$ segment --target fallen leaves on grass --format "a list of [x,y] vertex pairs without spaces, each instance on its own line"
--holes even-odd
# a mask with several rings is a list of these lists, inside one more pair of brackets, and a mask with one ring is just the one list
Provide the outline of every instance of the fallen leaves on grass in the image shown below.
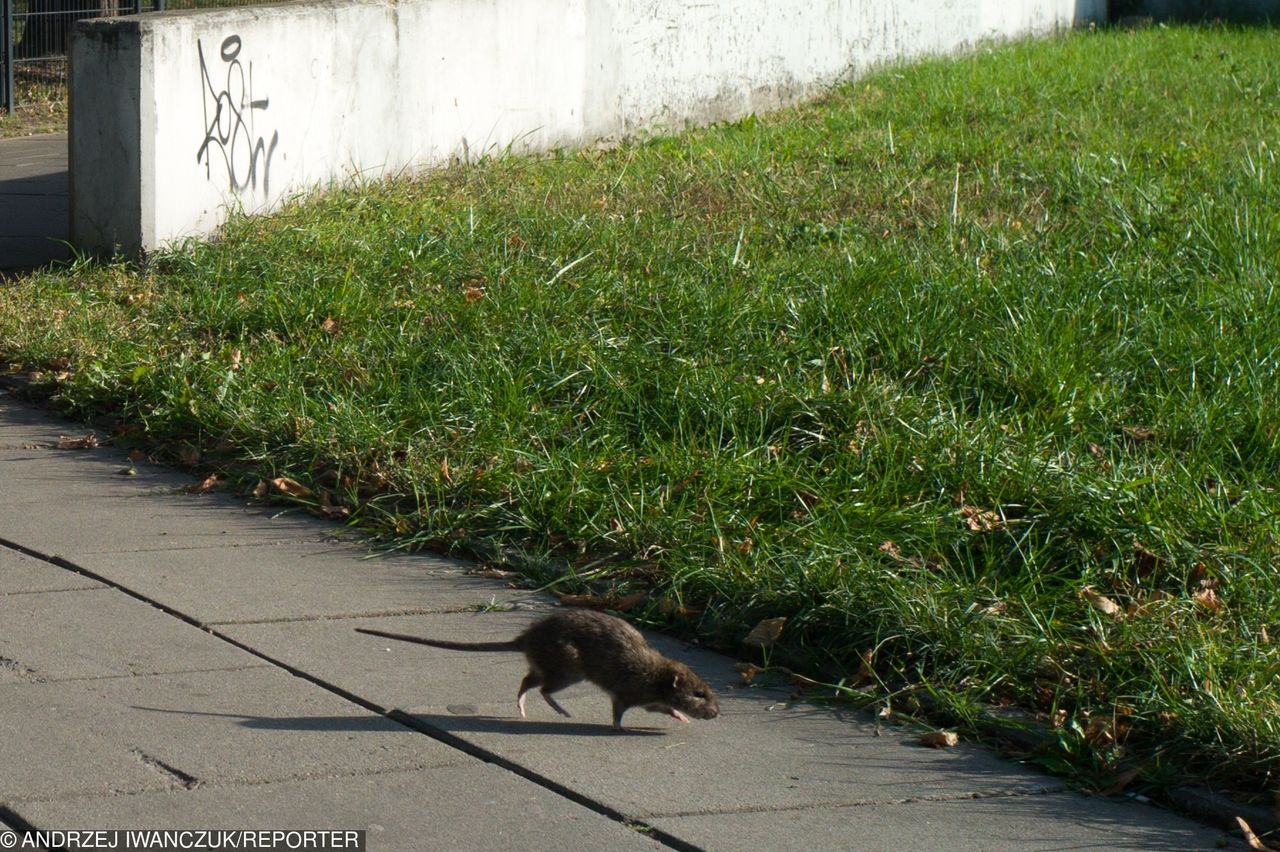
[[265,479],[259,480],[252,493],[255,498],[262,499],[274,492],[298,498],[305,498],[312,493],[310,489],[293,479],[286,477],[278,477],[270,480]]
[[1155,438],[1155,431],[1148,427],[1139,425],[1130,425],[1121,427],[1121,433],[1127,438],[1135,443],[1144,443],[1149,442]]
[[1123,771],[1114,776],[1111,784],[1101,791],[1103,795],[1112,796],[1118,795],[1124,791],[1141,773],[1141,767],[1135,766]]
[[776,617],[762,620],[752,629],[742,641],[745,646],[764,649],[775,643],[780,637],[786,623],[786,617]]
[[648,597],[648,591],[637,591],[622,596],[606,595],[602,596],[587,594],[569,594],[555,593],[562,605],[596,609],[605,609],[623,612],[629,611],[636,608],[644,603]]
[[1196,604],[1209,613],[1216,615],[1221,614],[1225,609],[1225,603],[1216,594],[1212,588],[1204,588],[1191,595]]
[[1113,600],[1098,592],[1091,586],[1086,586],[1081,589],[1080,594],[1094,609],[1112,618],[1120,618],[1123,614],[1123,608]]
[[53,448],[63,450],[69,450],[92,449],[99,446],[99,440],[95,433],[88,433],[81,437],[60,436]]
[[1004,525],[1004,519],[998,512],[991,510],[986,510],[973,506],[966,505],[961,507],[959,511],[960,515],[965,521],[967,527],[974,532],[991,532]]
[[1134,569],[1137,576],[1141,579],[1149,578],[1165,566],[1165,561],[1160,557],[1145,548],[1137,547],[1134,558]]
[[332,520],[346,519],[352,513],[350,507],[334,503],[330,491],[321,491],[319,497],[319,505],[312,510],[314,514]]
[[705,610],[689,607],[670,597],[663,597],[658,604],[658,610],[665,615],[674,615],[684,618],[695,618],[703,614]]

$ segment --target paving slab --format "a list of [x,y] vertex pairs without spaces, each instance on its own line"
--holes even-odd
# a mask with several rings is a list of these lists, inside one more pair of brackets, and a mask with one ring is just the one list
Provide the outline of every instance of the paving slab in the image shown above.
[[51,134],[17,139],[0,140],[0,270],[31,268],[71,256],[63,241],[68,240],[70,213],[66,134]]
[[[0,656],[14,662],[23,681],[45,681],[105,677],[123,677],[188,671],[261,667],[267,664],[259,658],[117,590],[103,587],[97,589],[0,596]],[[6,676],[0,669],[0,682]]]
[[5,736],[0,738],[0,803],[94,795],[175,789],[185,783],[255,783],[304,778],[340,778],[394,770],[421,769],[468,762],[471,758],[274,667],[30,684],[0,684],[0,718],[5,719]]
[[78,552],[74,560],[79,565],[209,625],[240,622],[466,610],[495,606],[527,606],[531,592],[509,588],[469,574],[461,563],[424,554],[374,554],[354,542],[320,543],[238,547],[232,555],[226,548],[198,548],[161,551]]
[[[351,624],[331,622],[238,625],[227,630],[235,639],[386,707],[404,709],[423,722],[591,796],[638,820],[693,810],[762,809],[902,800],[921,797],[1005,794],[1061,787],[1057,782],[977,748],[934,750],[916,745],[917,732],[874,724],[863,714],[787,701],[787,695],[771,690],[733,687],[738,677],[727,659],[661,639],[659,648],[690,663],[721,695],[721,718],[685,724],[635,708],[623,720],[630,732],[619,735],[612,730],[609,701],[601,691],[585,683],[564,692],[562,703],[574,717],[563,720],[534,695],[526,721],[515,717],[514,697],[525,668],[520,654],[451,651],[399,643],[354,633]],[[372,620],[358,624],[466,642],[510,638],[531,619],[524,613],[496,613],[438,615]],[[733,784],[708,785],[737,761],[750,762],[751,772],[734,774]]]
[[918,801],[905,804],[874,804],[846,807],[697,815],[656,819],[654,826],[707,850],[760,848],[759,838],[770,837],[770,850],[850,849],[909,850],[945,849],[949,852],[988,850],[1166,850],[1180,852],[1221,848],[1226,844],[1223,832],[1186,821],[1149,805],[1060,793],[1054,794],[943,801]]
[[4,482],[4,501],[0,505],[0,535],[37,551],[71,558],[85,553],[124,552],[186,548],[240,546],[332,540],[343,532],[337,525],[317,523],[301,509],[251,505],[246,500],[222,493],[188,494],[179,491],[197,480],[153,465],[131,465],[125,454],[111,447],[92,450],[0,450],[0,482]]
[[30,176],[65,176],[67,168],[67,133],[51,133],[0,140],[0,180],[16,180]]
[[8,595],[103,588],[102,583],[0,545],[0,596]]
[[[44,181],[33,179],[5,182],[0,178],[0,197],[6,202],[0,205],[0,233],[14,237],[32,237],[46,239],[52,237],[66,239],[67,227],[61,219],[68,215],[66,198],[56,194],[40,194],[39,190]],[[14,192],[15,189],[30,189],[34,192]]]
[[82,424],[54,417],[45,411],[36,407],[17,403],[0,393],[0,450],[26,449],[55,442],[61,436],[82,436],[91,431],[104,441],[108,436],[104,432]]
[[659,849],[664,847],[639,833],[494,766],[474,761],[461,765],[441,766],[415,772],[391,772],[349,778],[293,781],[251,786],[201,786],[196,789],[25,803],[19,807],[20,816],[34,824],[53,827],[87,826],[168,829],[195,827],[366,830],[366,848],[378,852],[420,852],[425,849],[504,850]]
[[[514,696],[525,666],[518,654],[452,651],[411,645],[353,633],[356,625],[470,642],[509,638],[532,616],[526,613],[489,612],[373,619],[354,623],[313,622],[237,625],[225,629],[237,639],[389,709],[398,707],[424,725],[460,739],[690,843],[710,849],[777,848],[941,848],[972,841],[974,848],[1064,848],[1058,839],[1082,838],[1103,848],[1144,848],[1154,836],[1211,846],[1221,834],[1166,812],[1066,793],[1061,782],[976,747],[936,750],[920,747],[915,729],[880,725],[866,714],[797,702],[774,690],[736,687],[737,676],[729,660],[665,637],[651,637],[662,652],[690,663],[722,694],[719,719],[686,725],[636,709],[625,717],[626,733],[612,732],[608,701],[595,687],[583,684],[558,695],[573,717],[563,720],[534,698],[525,721],[515,717]],[[967,822],[968,835],[952,833],[949,815],[967,814],[999,821],[1007,838],[985,845],[980,819]],[[1105,813],[1107,830],[1080,831]],[[862,826],[861,820],[874,815],[887,820],[882,825]],[[955,803],[955,811],[929,810]]]

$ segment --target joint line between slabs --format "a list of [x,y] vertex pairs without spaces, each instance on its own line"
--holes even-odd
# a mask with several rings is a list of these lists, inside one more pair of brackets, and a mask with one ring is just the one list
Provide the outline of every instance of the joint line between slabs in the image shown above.
[[[630,828],[641,830],[646,836],[680,852],[702,852],[701,848],[642,821],[631,819],[604,803],[587,797],[549,778],[449,733],[423,724],[399,710],[386,708],[241,642],[184,613],[59,556],[51,556],[0,536],[0,545],[55,566],[92,579],[151,606],[172,617],[191,625],[300,679],[304,680],[364,709],[438,741],[456,750],[508,771],[553,793]],[[0,821],[12,812],[0,805]],[[15,819],[24,826],[30,825],[15,814]]]

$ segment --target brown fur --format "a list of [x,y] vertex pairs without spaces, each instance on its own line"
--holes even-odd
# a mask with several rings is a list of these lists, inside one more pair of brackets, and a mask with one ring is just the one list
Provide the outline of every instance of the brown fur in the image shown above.
[[614,728],[620,729],[623,713],[635,706],[688,722],[690,717],[708,719],[718,716],[718,701],[712,689],[686,665],[663,656],[650,645],[636,628],[621,619],[591,610],[565,609],[537,621],[510,642],[463,643],[357,628],[360,633],[454,650],[491,651],[521,651],[526,657],[530,668],[518,691],[517,706],[520,716],[525,717],[524,698],[529,689],[538,688],[549,705],[564,716],[570,715],[551,695],[584,679],[598,686],[612,698]]

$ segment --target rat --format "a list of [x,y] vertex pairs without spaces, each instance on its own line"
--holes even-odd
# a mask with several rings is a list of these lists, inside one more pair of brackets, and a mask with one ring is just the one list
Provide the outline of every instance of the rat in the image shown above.
[[519,651],[525,654],[530,668],[519,688],[516,705],[521,717],[525,717],[525,694],[536,686],[552,709],[567,717],[571,715],[553,698],[553,693],[586,679],[606,692],[612,700],[614,729],[621,730],[621,719],[627,710],[636,706],[689,723],[691,716],[701,719],[715,718],[719,712],[717,697],[707,683],[683,663],[666,657],[653,648],[635,627],[619,618],[591,610],[573,609],[558,611],[535,622],[511,641],[471,643],[447,641],[356,627],[359,633],[453,650],[484,651]]

